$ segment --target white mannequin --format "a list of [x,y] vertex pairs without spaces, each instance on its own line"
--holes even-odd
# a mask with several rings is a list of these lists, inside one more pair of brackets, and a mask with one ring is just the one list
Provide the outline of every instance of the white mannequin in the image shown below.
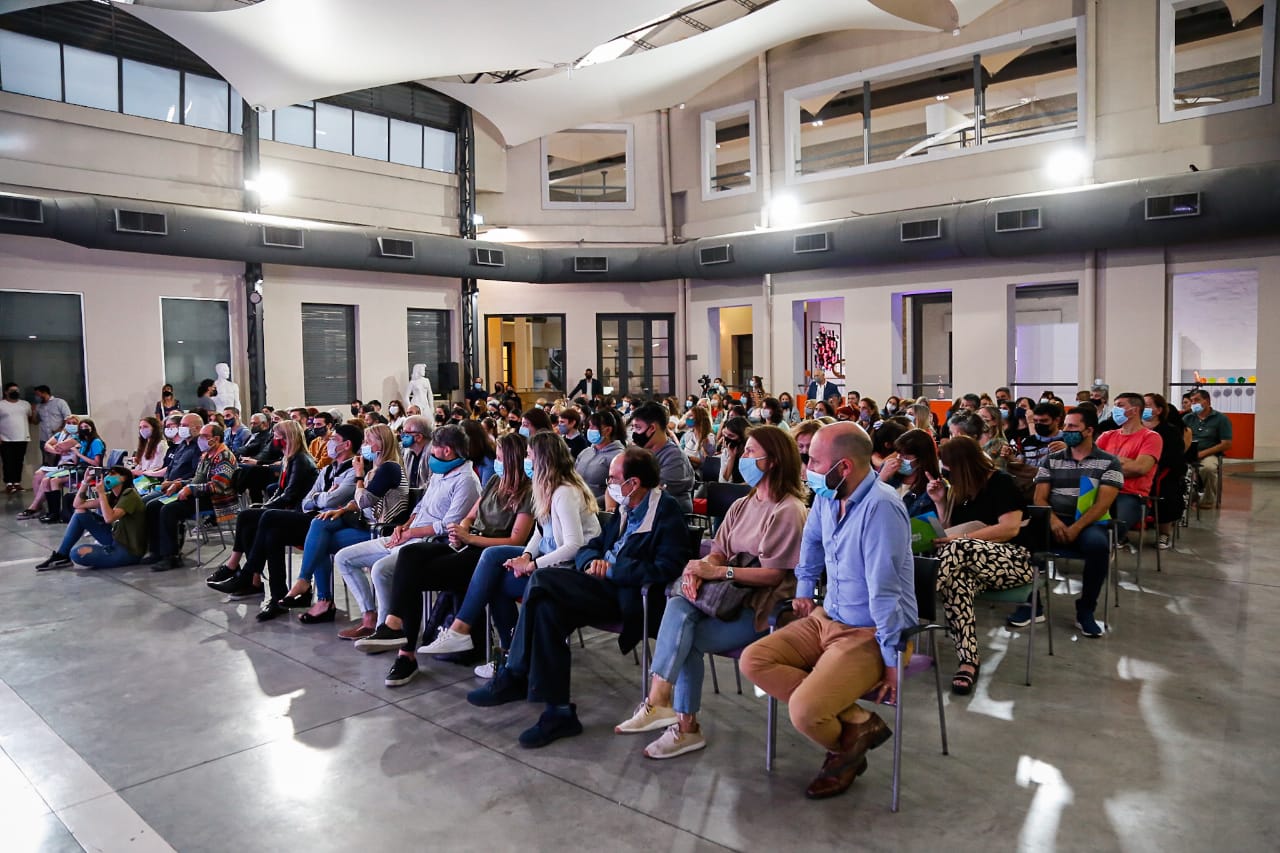
[[238,385],[230,380],[230,367],[225,363],[216,363],[215,368],[216,378],[213,397],[219,410],[231,407],[241,410]]
[[435,424],[434,414],[435,408],[431,384],[425,376],[425,364],[413,364],[410,380],[406,388],[404,399],[406,406],[418,406],[434,428]]

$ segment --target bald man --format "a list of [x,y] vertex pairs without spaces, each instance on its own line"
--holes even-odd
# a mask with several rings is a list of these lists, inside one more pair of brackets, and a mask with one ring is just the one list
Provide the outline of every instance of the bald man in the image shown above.
[[[903,631],[917,623],[910,527],[905,507],[893,488],[880,481],[871,466],[872,441],[857,423],[843,422],[821,428],[810,445],[806,480],[816,496],[803,533],[794,610],[798,619],[748,647],[741,657],[741,670],[766,693],[788,703],[793,726],[828,753],[819,775],[810,783],[805,795],[816,800],[842,794],[867,767],[866,753],[892,736],[881,717],[857,705],[857,699],[874,689],[880,702],[895,700],[897,648]],[[823,606],[816,606],[813,598],[817,581],[825,569],[828,584]]]

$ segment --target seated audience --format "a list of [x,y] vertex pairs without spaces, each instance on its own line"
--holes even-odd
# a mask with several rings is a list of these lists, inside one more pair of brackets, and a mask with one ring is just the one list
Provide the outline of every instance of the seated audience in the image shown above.
[[[802,466],[808,465],[809,450],[813,437],[822,426],[822,422],[815,420],[806,420],[797,425],[792,431],[792,435],[797,445],[799,456]],[[803,485],[803,474],[802,476],[802,487]]]
[[332,413],[321,412],[310,419],[313,425],[308,447],[308,451],[315,463],[317,469],[325,467],[332,461],[327,452],[328,440],[333,434],[335,423]]
[[1189,412],[1184,416],[1184,423],[1191,429],[1195,452],[1199,467],[1199,477],[1202,490],[1197,502],[1202,507],[1216,507],[1219,497],[1217,493],[1217,477],[1221,464],[1222,455],[1231,448],[1233,440],[1233,430],[1231,421],[1226,415],[1213,409],[1210,392],[1203,389],[1197,389],[1191,393],[1191,404]]
[[50,436],[43,446],[44,452],[57,460],[57,465],[38,469],[33,476],[33,497],[30,506],[16,516],[19,521],[37,517],[43,523],[62,523],[62,490],[69,482],[73,472],[82,472],[88,468],[100,466],[105,447],[90,419],[69,415],[65,420],[62,429]]
[[1161,455],[1157,464],[1157,477],[1163,477],[1158,484],[1158,492],[1160,503],[1158,508],[1159,528],[1157,547],[1162,550],[1172,547],[1173,526],[1183,515],[1186,504],[1184,482],[1186,474],[1186,455],[1193,446],[1191,431],[1162,394],[1150,393],[1144,396],[1145,405],[1143,415],[1144,423],[1161,437],[1162,443]]
[[894,421],[883,421],[877,428],[868,431],[873,443],[872,464],[873,469],[879,472],[885,464],[886,460],[896,452],[895,443],[897,439],[908,431],[909,427]]
[[259,524],[265,514],[273,510],[298,510],[315,483],[318,473],[316,466],[305,444],[302,429],[295,421],[290,420],[275,425],[273,440],[282,449],[284,462],[278,487],[269,500],[261,506],[243,510],[238,515],[233,548],[224,565],[208,577],[206,582],[220,582],[232,578],[240,571],[241,559],[251,548],[258,532]]
[[750,425],[745,417],[735,416],[726,420],[722,426],[718,436],[720,447],[721,471],[719,482],[744,483],[738,464],[745,447],[746,434]]
[[[766,693],[787,704],[794,727],[827,752],[822,769],[805,791],[810,799],[826,798],[843,793],[867,767],[866,753],[892,736],[882,718],[858,705],[858,700],[873,689],[878,701],[896,700],[897,652],[902,632],[917,623],[909,522],[901,500],[870,470],[871,440],[857,424],[836,424],[821,429],[811,444],[807,480],[817,497],[804,527],[793,610],[797,619],[748,646],[740,660],[743,673]],[[825,570],[829,586],[821,608],[814,601],[815,586]]]
[[249,435],[242,445],[237,457],[239,463],[243,465],[246,459],[254,459],[271,444],[272,437],[271,428],[272,424],[268,416],[259,412],[251,415],[248,423]]
[[1041,402],[1032,409],[1032,424],[1033,434],[1027,436],[1022,443],[1022,462],[1039,468],[1050,453],[1059,452],[1067,448],[1062,436],[1062,426],[1064,415],[1061,405],[1050,402]]
[[[624,654],[645,638],[641,588],[667,584],[679,576],[689,554],[688,537],[680,504],[662,489],[657,458],[649,451],[635,446],[616,456],[610,466],[610,488],[620,507],[601,532],[578,552],[572,567],[550,565],[532,572],[507,660],[490,682],[466,697],[475,706],[490,706],[523,700],[544,703],[545,709],[535,724],[520,735],[519,742],[524,748],[537,748],[583,732],[570,695],[570,653],[565,634],[589,624],[622,623],[619,645]],[[649,598],[650,618],[657,620],[664,601],[656,588]]]
[[873,434],[875,428],[879,425],[881,417],[877,403],[873,398],[863,396],[858,400],[858,422],[869,435]]
[[[1124,481],[1120,461],[1094,446],[1097,417],[1092,407],[1078,406],[1067,412],[1061,438],[1067,449],[1050,453],[1041,463],[1036,476],[1035,505],[1052,507],[1051,530],[1055,550],[1082,556],[1084,563],[1081,597],[1076,600],[1076,625],[1085,637],[1099,638],[1103,632],[1094,617],[1097,601],[1107,577],[1110,554],[1110,538],[1106,529],[1097,523],[1105,519]],[[1006,620],[1011,627],[1025,627],[1033,617],[1039,622],[1044,620],[1042,609],[1037,601],[1019,606]],[[1088,483],[1092,497],[1084,499],[1087,507],[1081,505],[1082,481]]]
[[[493,476],[496,457],[496,445],[479,422],[468,419],[454,424],[463,430],[467,441],[466,458],[471,465],[482,487]],[[450,423],[446,420],[439,423]]]
[[976,413],[982,424],[982,432],[979,441],[983,450],[993,462],[998,470],[1005,470],[1012,455],[1012,449],[1004,434],[1004,416],[1001,409],[994,405],[983,405]]
[[707,457],[715,455],[716,438],[713,432],[709,412],[703,406],[695,405],[684,414],[684,433],[680,442],[681,448],[688,458],[693,469],[697,471]]
[[402,454],[402,465],[406,471],[408,487],[412,489],[424,489],[430,474],[430,467],[425,457],[429,456],[430,441],[433,431],[431,424],[425,416],[418,414],[408,416],[402,426],[400,439]]
[[[334,566],[347,578],[369,567],[378,605],[385,610],[390,600],[391,583],[398,551],[406,545],[423,540],[446,541],[449,527],[464,518],[479,496],[482,489],[472,466],[467,460],[468,442],[466,434],[457,426],[448,424],[433,431],[428,459],[431,473],[425,492],[407,521],[395,527],[391,534],[345,546],[334,555]],[[333,621],[331,615],[324,617],[322,621]]]
[[[60,544],[47,559],[36,565],[37,572],[60,568],[75,564],[88,568],[113,568],[137,563],[146,551],[145,506],[133,486],[131,472],[125,466],[115,466],[99,481],[95,472],[88,472],[81,482],[74,499],[74,513]],[[98,544],[74,547],[85,533],[91,535]]]
[[577,408],[567,407],[560,412],[557,427],[558,432],[564,439],[572,455],[576,461],[580,454],[591,444],[581,430],[583,418],[582,414]]
[[152,416],[146,416],[139,421],[138,430],[139,440],[131,461],[131,480],[135,477],[146,477],[154,479],[162,479],[167,469],[167,460],[169,453],[169,443],[164,437],[164,431],[159,420]]
[[937,447],[929,430],[911,429],[901,435],[894,443],[895,454],[886,459],[884,466],[879,470],[879,478],[894,488],[903,501],[909,517],[916,517],[934,511],[933,501],[926,492],[930,481],[941,477]]
[[1009,589],[1029,583],[1035,575],[1028,549],[1014,542],[1021,532],[1024,502],[1011,475],[997,469],[975,440],[965,435],[946,442],[940,450],[941,463],[946,468],[946,478],[929,477],[927,492],[944,529],[971,527],[968,531],[933,540],[939,561],[937,584],[960,665],[952,680],[952,693],[965,696],[972,692],[980,667],[973,603],[975,596],[984,589]]
[[222,412],[222,420],[224,427],[224,441],[233,454],[239,454],[244,444],[250,436],[249,429],[240,422],[240,412],[238,408],[232,407],[225,407]]
[[282,599],[287,595],[286,554],[289,547],[303,547],[312,520],[317,513],[346,505],[355,493],[355,474],[352,459],[363,441],[363,429],[347,422],[335,427],[326,451],[333,461],[319,473],[298,509],[270,509],[261,516],[244,564],[234,576],[221,581],[209,580],[209,586],[234,600],[261,597],[263,592],[261,578],[266,568],[269,579],[270,593],[263,606]]
[[1109,417],[1116,427],[1097,436],[1097,447],[1120,460],[1124,482],[1115,500],[1112,514],[1121,524],[1118,535],[1119,544],[1135,553],[1136,547],[1128,537],[1129,533],[1138,529],[1146,513],[1146,499],[1151,493],[1163,444],[1161,437],[1143,423],[1144,397],[1131,391],[1117,395]]
[[796,406],[792,395],[787,392],[780,392],[777,397],[782,413],[782,421],[788,428],[792,428],[800,422],[801,418],[800,413]]
[[179,568],[183,565],[178,534],[179,523],[185,519],[196,518],[197,504],[201,498],[200,510],[218,518],[231,514],[236,503],[236,496],[231,486],[235,468],[235,457],[223,442],[223,428],[214,422],[200,427],[196,443],[200,454],[195,472],[187,483],[172,483],[163,490],[166,497],[154,502],[155,511],[147,512],[149,555],[142,561],[151,565],[156,572]]
[[[668,600],[655,645],[650,692],[630,718],[614,728],[619,734],[666,730],[643,750],[647,758],[667,759],[703,748],[706,743],[697,720],[704,674],[704,656],[744,647],[767,633],[769,615],[777,604],[794,594],[795,582],[793,570],[799,555],[806,510],[801,499],[801,466],[795,442],[780,428],[765,425],[749,429],[745,448],[739,464],[751,492],[733,504],[717,531],[707,559],[695,559],[686,564],[678,595]],[[718,582],[747,587],[750,593],[735,613],[714,617],[695,605],[702,585]]]

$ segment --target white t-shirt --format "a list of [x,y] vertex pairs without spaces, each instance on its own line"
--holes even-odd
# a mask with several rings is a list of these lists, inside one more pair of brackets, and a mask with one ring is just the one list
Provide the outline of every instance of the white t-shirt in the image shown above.
[[0,399],[0,441],[7,442],[21,442],[30,440],[30,424],[31,404],[25,400],[11,401],[7,399]]

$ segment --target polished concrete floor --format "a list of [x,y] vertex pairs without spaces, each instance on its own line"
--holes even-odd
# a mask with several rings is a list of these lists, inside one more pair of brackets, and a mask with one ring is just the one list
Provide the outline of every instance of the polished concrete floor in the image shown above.
[[1060,585],[1053,657],[1039,631],[1034,687],[1022,684],[1025,637],[1002,630],[1002,610],[980,610],[985,662],[976,695],[946,702],[952,754],[940,755],[931,679],[913,681],[907,691],[902,811],[889,812],[891,748],[871,753],[871,768],[844,797],[814,804],[801,795],[823,756],[782,721],[775,772],[763,768],[764,701],[734,691],[731,662],[719,662],[722,694],[704,697],[705,751],[662,763],[642,757],[647,735],[621,737],[611,732],[638,698],[638,669],[609,636],[588,633],[586,650],[574,648],[574,685],[585,735],[535,751],[520,750],[515,735],[538,714],[531,704],[474,710],[463,697],[477,683],[468,669],[436,662],[406,688],[383,687],[387,656],[365,657],[334,637],[334,627],[254,621],[255,605],[226,603],[203,585],[204,571],[33,571],[59,534],[37,523],[14,521],[20,500],[0,504],[0,850],[138,850],[573,849],[596,850],[790,849],[1178,851],[1276,849],[1276,703],[1280,696],[1280,658],[1274,653],[1280,621],[1280,472],[1240,465],[1227,477],[1225,507],[1191,523],[1157,575],[1153,549],[1146,552],[1139,590],[1130,555],[1121,557],[1123,592],[1108,637],[1081,639],[1070,624],[1071,598]]

